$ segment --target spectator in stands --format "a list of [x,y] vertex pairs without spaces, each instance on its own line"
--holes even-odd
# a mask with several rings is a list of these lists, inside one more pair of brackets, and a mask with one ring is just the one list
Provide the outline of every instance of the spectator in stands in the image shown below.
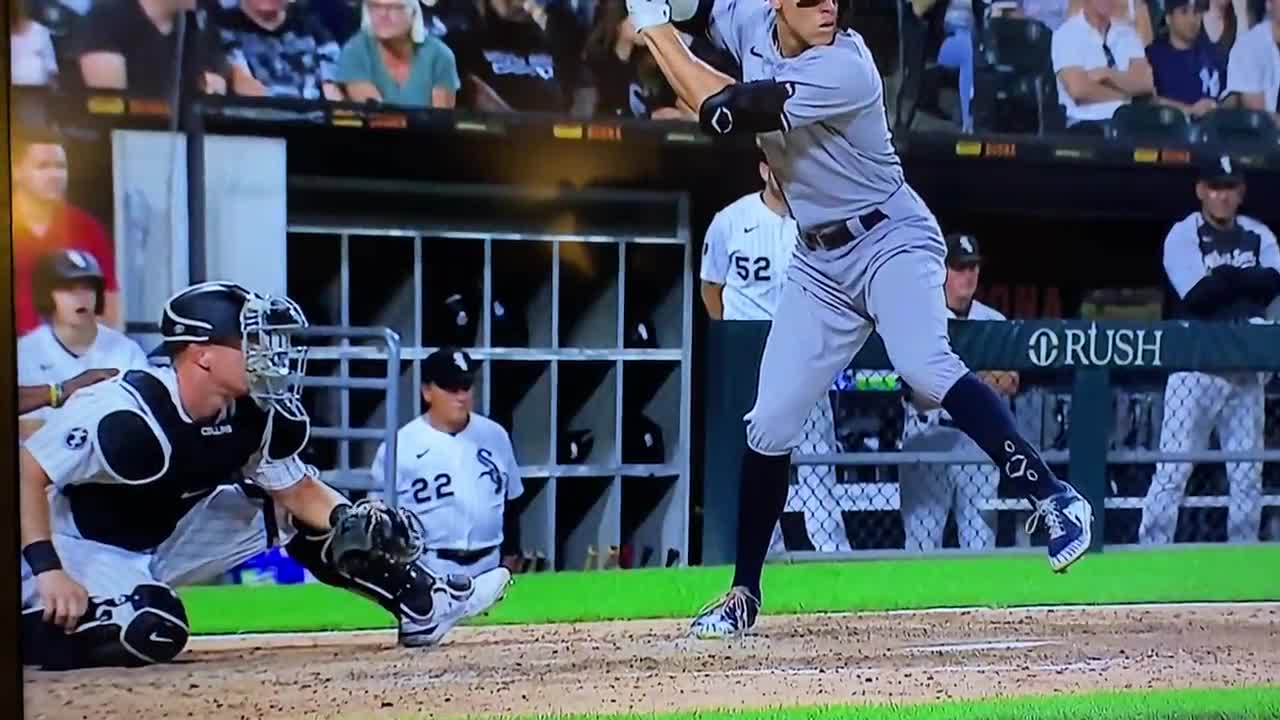
[[1226,74],[1225,63],[1214,44],[1203,31],[1202,19],[1210,0],[1166,0],[1166,17],[1168,32],[1147,47],[1146,53],[1153,73],[1157,102],[1176,108],[1193,117],[1198,117],[1215,109],[1223,92]]
[[[972,132],[971,104],[974,78],[973,61],[974,44],[973,37],[974,18],[973,11],[974,0],[941,0],[946,4],[942,21],[943,37],[936,59],[938,65],[958,70],[958,91],[963,132]],[[918,18],[923,18],[940,0],[912,0],[912,8]]]
[[[1152,20],[1149,7],[1145,0],[1116,0],[1110,4],[1109,16],[1113,23],[1127,25],[1137,33],[1143,47],[1150,45],[1155,36],[1152,26]],[[1079,14],[1088,0],[1069,0],[1067,12],[1068,17]]]
[[1231,49],[1240,33],[1249,27],[1247,16],[1247,4],[1245,0],[1209,0],[1208,7],[1204,13],[1202,22],[1204,34],[1220,55],[1223,67],[1225,67]]
[[100,0],[93,4],[87,16],[77,24],[71,40],[85,87],[127,91],[129,95],[165,100],[173,95],[180,26],[194,16],[196,27],[186,27],[184,32],[196,33],[193,43],[198,56],[189,66],[199,69],[198,86],[204,93],[225,94],[225,59],[212,28],[208,12],[195,9],[195,0]]
[[1101,135],[1105,121],[1109,120],[1115,111],[1133,98],[1151,94],[1154,90],[1151,66],[1146,59],[1141,41],[1131,25],[1111,20],[1111,10],[1114,0],[1084,0],[1083,11],[1068,18],[1053,34],[1051,51],[1054,70],[1057,75],[1060,102],[1065,106],[1068,131]]
[[455,52],[463,82],[459,103],[466,107],[488,111],[520,111],[570,112],[585,117],[592,113],[592,95],[580,83],[580,60],[583,38],[574,16],[562,0],[480,0],[480,11],[474,22],[446,35],[444,39]]
[[454,54],[443,41],[426,33],[419,0],[364,0],[361,30],[352,37],[343,48],[338,63],[337,77],[349,99],[360,102],[371,100],[396,105],[453,109],[460,84]]
[[219,23],[222,42],[228,57],[232,90],[236,95],[281,97],[311,100],[343,100],[344,96],[337,83],[339,46],[327,29],[316,19],[287,0],[241,0],[238,9],[224,13]]
[[27,17],[26,2],[16,0],[13,5],[10,18],[11,34],[11,83],[16,86],[45,86],[54,84],[58,71],[57,63],[49,30],[43,25]]
[[41,320],[32,299],[33,275],[38,259],[50,252],[65,249],[81,250],[92,255],[103,269],[105,292],[103,316],[105,323],[118,329],[121,325],[114,250],[111,238],[101,223],[83,210],[67,202],[68,170],[67,155],[60,139],[53,135],[17,130],[12,152],[13,170],[13,237],[15,330],[20,336],[39,327]]
[[1270,17],[1252,27],[1249,31],[1240,36],[1231,51],[1228,65],[1227,88],[1228,93],[1239,93],[1242,106],[1249,109],[1270,112],[1275,120],[1280,125],[1280,0],[1270,0]]
[[597,9],[593,28],[586,38],[582,61],[591,76],[591,89],[595,96],[594,106],[596,115],[660,119],[676,119],[697,120],[696,114],[681,103],[627,17],[624,0],[605,0]]

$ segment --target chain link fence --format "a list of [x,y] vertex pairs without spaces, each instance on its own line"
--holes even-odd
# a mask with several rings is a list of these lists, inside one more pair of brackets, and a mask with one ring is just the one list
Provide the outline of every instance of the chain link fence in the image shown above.
[[[806,419],[803,438],[792,457],[810,456],[793,464],[790,493],[771,551],[835,553],[882,550],[926,552],[947,548],[981,551],[1043,544],[1043,532],[1028,533],[1029,506],[942,409],[920,408],[909,402],[895,372],[851,369],[842,374]],[[1175,542],[1280,542],[1280,379],[1272,373],[1245,372],[1229,373],[1126,371],[1113,374],[1113,411],[1107,469],[1106,544],[1152,544]],[[978,373],[1005,395],[1021,431],[1041,448],[1050,467],[1063,479],[1070,480],[1067,464],[1072,396],[1070,372]]]

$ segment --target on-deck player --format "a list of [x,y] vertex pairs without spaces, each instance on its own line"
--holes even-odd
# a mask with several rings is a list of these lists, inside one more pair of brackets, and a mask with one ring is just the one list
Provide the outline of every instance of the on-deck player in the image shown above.
[[[1034,504],[1036,521],[1048,526],[1048,562],[1055,571],[1064,570],[1089,548],[1093,509],[1074,488],[1056,478],[1030,443],[1017,431],[1009,407],[951,351],[943,295],[945,243],[935,218],[905,179],[888,130],[882,82],[870,51],[857,33],[837,30],[835,0],[627,0],[630,18],[681,100],[698,111],[700,125],[708,134],[755,133],[802,233],[763,353],[755,405],[747,416],[747,449],[743,464],[736,571],[731,590],[697,614],[691,632],[702,637],[725,637],[745,632],[753,625],[760,608],[760,577],[771,533],[786,499],[789,453],[815,400],[875,330],[882,337],[892,364],[920,401],[941,405]],[[706,34],[741,63],[744,82],[737,82],[693,57],[671,20],[687,33]]]
[[185,647],[189,632],[183,603],[172,588],[210,581],[283,538],[291,555],[324,582],[367,595],[396,616],[411,618],[424,626],[452,624],[487,607],[506,585],[491,587],[464,577],[435,578],[415,562],[421,551],[421,527],[413,517],[364,500],[354,505],[317,479],[317,471],[299,460],[311,428],[299,399],[306,348],[292,345],[290,333],[307,326],[300,309],[291,300],[254,293],[236,284],[210,281],[181,290],[166,303],[161,319],[162,351],[172,357],[172,366],[133,370],[75,393],[20,449],[21,592],[24,663],[53,669],[169,662]]
[[[719,211],[712,219],[704,239],[700,272],[702,298],[709,316],[718,320],[772,320],[798,236],[798,228],[788,212],[779,186],[763,159],[758,166],[764,189],[742,196]],[[833,466],[805,465],[798,469],[797,482],[788,495],[785,510],[804,513],[807,534],[815,549],[821,552],[850,551],[848,536],[834,491],[836,476]],[[828,454],[836,451],[833,413],[829,399],[825,396],[818,399],[805,422],[806,432],[794,451],[803,454]],[[779,524],[775,525],[771,548],[785,549]]]
[[[397,475],[398,507],[416,515],[425,527],[422,562],[437,575],[462,574],[487,584],[487,577],[513,573],[519,565],[519,507],[512,504],[525,491],[509,435],[501,425],[474,411],[474,361],[464,350],[447,346],[430,354],[422,363],[424,413],[399,429],[397,440]],[[407,645],[429,644],[433,637],[401,627],[401,643]],[[372,466],[374,477],[384,478],[385,443],[376,451]]]
[[[926,551],[940,548],[948,514],[954,509],[959,546],[968,549],[989,549],[995,546],[995,511],[982,509],[981,503],[997,497],[999,471],[995,466],[981,464],[924,465],[908,464],[899,467],[898,473],[901,511],[905,534],[905,550]],[[975,299],[982,257],[976,237],[965,234],[947,235],[946,278],[944,292],[948,318],[981,321],[1004,321],[1003,313]],[[919,452],[955,452],[968,455],[978,449],[969,437],[955,428],[954,422],[943,408],[917,408],[910,399],[905,399],[905,415],[901,450]],[[1019,377],[1016,372],[984,372],[978,374],[1003,396],[1016,393]]]
[[105,277],[96,258],[88,252],[69,249],[55,251],[39,258],[33,271],[31,303],[43,321],[40,326],[18,339],[16,347],[18,386],[25,388],[44,386],[48,403],[20,415],[20,438],[28,437],[67,397],[67,382],[90,370],[121,370],[150,367],[146,354],[135,341],[98,320],[105,306]]
[[[1195,191],[1202,207],[1174,225],[1165,238],[1162,261],[1169,282],[1177,296],[1173,317],[1223,322],[1245,322],[1265,319],[1268,305],[1280,294],[1280,252],[1275,235],[1261,222],[1237,213],[1245,195],[1245,178],[1228,155],[1213,155],[1204,159]],[[1166,384],[1160,442],[1161,452],[1187,452],[1207,448],[1210,431],[1216,427],[1222,450],[1242,452],[1262,449],[1264,425],[1264,395],[1262,374],[1255,371],[1216,373],[1187,371],[1171,373]],[[1145,500],[1139,535],[1140,543],[1172,543],[1181,505],[1193,464],[1184,462],[1158,463]],[[1231,542],[1257,541],[1261,522],[1262,464],[1258,462],[1230,462],[1226,464],[1230,498],[1226,534]]]

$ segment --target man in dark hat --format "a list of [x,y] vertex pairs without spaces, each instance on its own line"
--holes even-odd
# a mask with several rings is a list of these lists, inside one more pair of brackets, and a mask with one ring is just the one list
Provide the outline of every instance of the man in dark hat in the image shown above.
[[[985,508],[986,502],[996,499],[999,469],[989,464],[920,465],[902,465],[899,470],[900,505],[905,533],[905,550],[930,551],[941,548],[944,527],[949,513],[954,510],[959,547],[974,550],[989,550],[995,546],[995,512]],[[969,234],[946,235],[947,244],[945,293],[950,319],[985,321],[1002,321],[1006,319],[1000,312],[976,299],[982,257],[977,238]],[[961,455],[978,455],[979,447],[957,427],[945,409],[927,407],[913,398],[905,400],[902,450],[912,452],[951,452]],[[1017,373],[983,371],[978,375],[1004,397],[1013,394],[1018,384]]]
[[[525,491],[508,430],[474,410],[475,362],[465,350],[452,346],[438,349],[425,358],[421,364],[423,413],[398,431],[396,456],[398,505],[419,518],[425,530],[422,563],[440,577],[459,575],[470,577],[478,587],[504,589],[519,560],[519,504],[514,503]],[[399,628],[403,646],[432,645],[453,625],[427,624],[404,618]],[[374,476],[385,482],[385,443],[379,446],[370,468]]]
[[[1225,153],[1203,157],[1195,190],[1201,206],[1171,228],[1163,245],[1163,265],[1174,297],[1166,313],[1167,318],[1222,322],[1253,322],[1277,319],[1267,314],[1280,292],[1280,253],[1274,233],[1257,220],[1238,214],[1245,195],[1245,179],[1235,160]],[[1160,442],[1160,452],[1185,452],[1206,448],[1210,431],[1216,427],[1222,449],[1243,451],[1262,450],[1265,399],[1262,374],[1255,372],[1217,373],[1184,371],[1171,373],[1166,383]],[[1192,463],[1158,463],[1145,500],[1139,535],[1139,543],[1172,543]],[[1258,540],[1261,518],[1261,463],[1226,463],[1230,502],[1228,508],[1226,534],[1230,542],[1250,542]]]
[[146,355],[135,341],[100,320],[106,300],[106,277],[96,258],[89,251],[62,249],[43,255],[34,266],[30,303],[37,311],[43,323],[17,340],[17,364],[20,401],[20,438],[27,437],[76,390],[113,376],[123,369],[148,367]]

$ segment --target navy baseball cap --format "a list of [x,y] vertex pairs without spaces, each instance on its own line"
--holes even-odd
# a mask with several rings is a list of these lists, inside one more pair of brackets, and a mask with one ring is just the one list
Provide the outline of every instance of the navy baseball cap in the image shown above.
[[1200,181],[1211,185],[1224,186],[1231,186],[1244,184],[1244,175],[1238,164],[1227,154],[1223,153],[1202,157],[1200,164]]
[[947,253],[946,260],[948,265],[960,267],[976,265],[980,263],[982,259],[978,242],[974,235],[957,233],[946,236]]
[[460,348],[450,346],[439,349],[429,355],[421,364],[422,384],[434,384],[444,390],[463,390],[471,388],[474,383],[476,365],[470,355]]
[[1209,6],[1209,0],[1165,0],[1164,6],[1166,13],[1172,14],[1176,9],[1186,6],[1190,6],[1201,12],[1207,11]]

